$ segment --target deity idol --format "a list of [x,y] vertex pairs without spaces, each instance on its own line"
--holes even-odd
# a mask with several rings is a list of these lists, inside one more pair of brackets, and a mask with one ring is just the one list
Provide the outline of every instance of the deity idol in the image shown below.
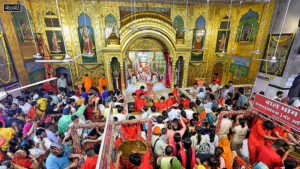
[[56,32],[53,32],[52,39],[53,52],[56,53],[60,53],[61,52],[61,48],[60,47],[59,42],[61,42],[57,37]]
[[225,48],[225,42],[226,44],[225,39],[225,35],[226,34],[222,33],[222,36],[220,40],[218,41],[220,42],[219,47],[218,47],[220,51],[223,51]]
[[193,53],[201,54],[202,52],[202,46],[203,48],[202,44],[203,46],[202,42],[202,38],[204,33],[204,30],[197,29],[195,33],[195,38],[193,44]]
[[91,38],[89,29],[86,26],[82,28],[82,35],[81,33],[83,40],[83,53],[87,53],[86,54],[90,52],[92,54],[94,54],[93,47],[94,49],[94,45],[92,41],[92,38]]

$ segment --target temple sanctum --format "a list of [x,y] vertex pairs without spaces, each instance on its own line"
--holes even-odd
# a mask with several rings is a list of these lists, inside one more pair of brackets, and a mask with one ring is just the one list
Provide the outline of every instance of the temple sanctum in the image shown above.
[[[97,87],[100,76],[104,73],[108,80],[108,89],[135,89],[139,85],[146,85],[146,83],[154,83],[156,88],[170,88],[176,84],[180,87],[192,86],[194,82],[204,83],[209,80],[217,73],[223,85],[231,80],[235,84],[253,84],[260,69],[260,59],[269,38],[269,33],[272,28],[272,18],[275,5],[275,1],[243,2],[235,1],[231,3],[224,0],[182,2],[175,0],[146,2],[137,0],[136,2],[125,1],[73,0],[61,0],[57,2],[53,0],[34,0],[18,1],[8,0],[0,3],[5,4],[18,4],[20,11],[8,12],[1,10],[1,21],[4,41],[7,48],[6,53],[11,67],[9,73],[3,74],[6,84],[17,82],[24,85],[36,82],[51,76],[56,76],[60,74],[66,74],[69,86],[77,86],[87,73]],[[40,59],[34,57],[38,52],[44,61],[35,61]],[[7,63],[4,55],[2,56],[3,63]],[[252,52],[257,50],[262,54],[256,54]],[[72,59],[67,62],[63,59]]]
[[[64,149],[70,148],[75,154],[68,156],[83,161],[62,167],[56,169],[79,168],[84,162],[82,154],[86,155],[85,149],[91,151],[93,144],[101,144],[97,168],[107,168],[111,164],[117,169],[138,168],[138,165],[129,166],[130,157],[136,150],[131,147],[150,148],[150,162],[153,168],[171,169],[172,165],[163,160],[161,166],[159,157],[169,157],[167,147],[172,150],[183,168],[195,169],[200,166],[197,154],[201,139],[195,143],[196,136],[203,132],[203,139],[209,140],[207,151],[226,161],[226,165],[215,168],[244,168],[239,166],[229,165],[227,157],[233,154],[242,160],[230,159],[249,168],[263,161],[255,161],[258,147],[258,132],[271,132],[260,139],[265,141],[261,157],[278,157],[263,153],[283,150],[279,158],[290,157],[300,163],[299,133],[300,123],[300,0],[0,0],[0,148],[0,166],[3,161],[2,152],[11,162],[13,167],[42,168],[50,168],[44,166],[55,166],[47,159],[66,156],[58,153],[61,145],[51,145],[59,141],[65,145]],[[13,144],[22,145],[9,140],[15,139],[35,140],[35,147],[49,153],[39,164],[35,164],[38,154],[30,160],[31,167],[16,162],[29,159],[29,149],[17,147],[20,151],[10,152]],[[249,144],[248,160],[242,159],[241,153],[243,140],[236,136],[241,129]],[[155,150],[155,137],[169,136],[171,132],[171,139],[157,144],[167,149]],[[281,155],[291,151],[276,140],[285,138],[295,155]],[[193,159],[188,159],[192,154],[186,155],[189,143],[186,139],[193,139]],[[56,126],[55,132],[49,133],[54,137],[44,141],[42,135],[48,135],[51,126]],[[285,165],[280,158],[280,166],[276,164],[267,167],[272,168]],[[128,152],[120,154],[119,144]],[[139,168],[151,168],[144,166],[143,160],[138,157],[142,164]],[[201,165],[209,162],[208,154]],[[2,133],[18,133],[7,137]],[[204,167],[214,169],[211,163]],[[106,151],[110,155],[115,153],[113,157],[105,156]],[[269,124],[257,123],[261,119]],[[1,133],[3,128],[11,131]],[[36,126],[42,127],[47,131],[42,131]],[[168,125],[168,132],[163,130]],[[222,138],[228,139],[221,143]],[[176,133],[179,139],[176,143]],[[244,130],[245,125],[250,128]],[[29,142],[28,147],[32,148]]]

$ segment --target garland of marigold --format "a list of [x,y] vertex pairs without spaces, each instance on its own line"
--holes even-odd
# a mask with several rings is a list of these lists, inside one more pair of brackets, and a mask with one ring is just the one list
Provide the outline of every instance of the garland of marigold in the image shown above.
[[6,81],[1,78],[0,77],[0,81],[4,83],[5,84],[9,83],[11,80],[11,67],[9,61],[9,57],[8,55],[6,46],[3,34],[3,32],[0,33],[0,38],[3,44],[5,56],[6,57],[6,61],[8,68],[8,80]]
[[[271,40],[269,41],[266,56],[266,60],[267,58],[265,69],[265,73],[267,76],[267,78],[272,79],[274,79],[277,74],[278,74],[280,69],[281,69],[284,64],[282,63],[284,63],[287,56],[288,52],[286,52],[277,70],[272,77],[269,77],[268,74],[268,68],[267,70],[268,62],[268,57],[267,59],[269,52],[269,51]],[[290,39],[291,38],[293,39],[295,34],[293,33],[292,35],[285,39],[281,40],[277,39],[277,41],[274,36],[270,35],[270,40],[272,38],[273,40],[274,38],[274,41],[278,42],[279,40],[279,44],[281,42],[283,42]],[[290,48],[292,43],[290,43],[288,47],[288,49]]]

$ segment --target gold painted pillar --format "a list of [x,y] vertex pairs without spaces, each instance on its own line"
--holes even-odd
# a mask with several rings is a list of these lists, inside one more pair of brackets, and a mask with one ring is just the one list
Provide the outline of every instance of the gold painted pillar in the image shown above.
[[174,89],[175,81],[175,76],[176,62],[178,60],[173,60],[172,65],[172,76],[171,89],[172,91]]
[[119,78],[121,78],[121,89],[119,90],[125,90],[125,84],[124,77],[125,79],[124,74],[124,63],[122,62],[120,62],[120,74],[121,74]]
[[189,59],[186,58],[184,61],[183,77],[182,82],[183,83],[182,86],[184,88],[188,87],[187,86],[188,75],[189,63]]
[[106,60],[108,61],[104,61],[104,65],[106,65],[104,67],[106,76],[108,80],[108,90],[113,90],[113,84],[111,83],[113,83],[111,71],[110,60]]
[[[13,23],[12,17],[10,12],[3,12],[3,9],[0,10],[0,15],[3,26],[7,39],[8,43],[7,45],[9,46],[12,56],[13,60],[16,70],[16,74],[18,75],[19,81],[22,86],[25,85],[30,84],[30,79],[26,69],[22,53],[20,46],[20,42],[18,40]],[[0,6],[4,7],[3,6],[3,3],[7,1],[0,1]],[[9,3],[16,3],[16,1],[8,1],[6,2]]]

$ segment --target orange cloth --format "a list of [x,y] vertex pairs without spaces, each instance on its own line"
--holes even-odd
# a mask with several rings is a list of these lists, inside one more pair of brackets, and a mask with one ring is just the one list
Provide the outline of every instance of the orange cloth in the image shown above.
[[161,130],[159,126],[155,126],[153,130],[153,133],[158,134],[156,135],[160,134]]
[[172,105],[176,104],[177,103],[179,102],[174,98],[173,99],[169,98],[167,100],[167,105],[168,109],[170,109]]
[[146,106],[146,101],[141,99],[136,99],[135,103],[137,108],[137,111],[140,112],[140,109],[144,107],[142,106]]
[[223,157],[225,161],[225,165],[227,169],[232,169],[233,161],[233,153],[231,151],[230,144],[230,140],[229,142],[228,138],[225,137],[223,138],[219,141],[218,147],[222,147],[223,148],[223,152],[222,157]]
[[88,77],[84,77],[83,79],[85,90],[86,88],[86,92],[90,92],[90,88],[92,87],[92,79]]
[[199,116],[200,126],[203,127],[202,125],[202,121],[207,117],[207,115],[206,111],[201,111],[203,112],[199,113]]
[[263,122],[262,120],[258,120],[255,125],[251,128],[251,133],[250,133],[248,141],[249,155],[251,165],[253,165],[255,161],[256,148],[259,146],[264,145],[265,143],[264,135],[266,134],[266,130],[263,127]]
[[174,89],[172,93],[173,93],[176,98],[179,98],[178,91],[177,89]]
[[157,109],[159,111],[163,109],[167,109],[167,105],[165,100],[163,103],[157,102],[156,101],[155,106]]
[[221,85],[221,79],[218,77],[213,77],[211,80],[211,84],[213,80],[215,80],[217,84]]
[[183,106],[187,108],[188,107],[189,107],[190,102],[186,97],[184,100],[179,103],[184,105]]
[[137,97],[139,98],[141,93],[144,93],[142,94],[147,95],[147,92],[146,91],[142,91],[141,89],[135,91]]
[[88,157],[83,164],[80,169],[95,169],[96,167],[97,162],[98,158],[98,156],[93,156],[95,157]]
[[124,140],[125,139],[130,139],[134,140],[137,139],[139,131],[140,133],[141,131],[141,127],[138,123],[138,125],[133,124],[135,125],[123,125],[121,126],[121,130],[123,133]]
[[101,78],[103,77],[99,78],[99,85],[98,86],[99,92],[103,92],[102,86],[107,86],[108,84],[108,79],[106,78]]

